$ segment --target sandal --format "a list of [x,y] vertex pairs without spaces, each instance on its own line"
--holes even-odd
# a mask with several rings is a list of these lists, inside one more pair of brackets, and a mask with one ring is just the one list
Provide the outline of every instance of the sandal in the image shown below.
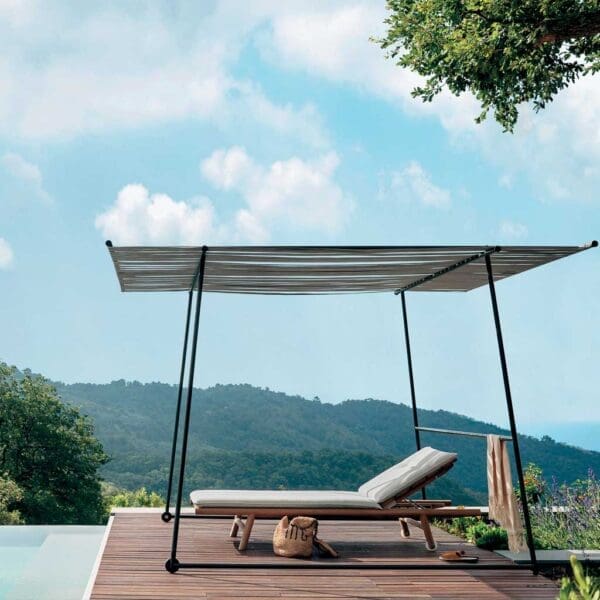
[[450,551],[444,552],[439,555],[439,559],[448,562],[464,562],[473,563],[478,562],[479,557],[474,555],[466,555],[463,549],[456,551]]

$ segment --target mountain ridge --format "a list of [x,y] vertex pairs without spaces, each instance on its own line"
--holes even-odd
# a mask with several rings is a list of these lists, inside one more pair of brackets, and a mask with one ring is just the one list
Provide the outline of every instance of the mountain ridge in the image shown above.
[[[373,399],[347,400],[338,404],[330,404],[244,384],[218,384],[207,389],[195,388],[190,433],[187,489],[193,487],[358,487],[364,480],[416,450],[411,409],[405,404]],[[118,381],[107,384],[54,384],[64,400],[78,406],[94,420],[97,435],[113,459],[103,473],[106,479],[127,487],[142,485],[164,492],[171,445],[177,386],[169,384]],[[459,459],[449,475],[440,480],[440,492],[455,493],[461,489],[463,502],[484,502],[486,487],[486,440],[421,432],[422,444],[459,453]],[[523,435],[520,444],[524,464],[534,462],[542,467],[547,477],[569,482],[586,476],[589,468],[600,471],[600,453],[557,443],[547,436],[541,439]],[[497,426],[447,411],[420,409],[419,416],[421,426],[508,435],[508,431]]]

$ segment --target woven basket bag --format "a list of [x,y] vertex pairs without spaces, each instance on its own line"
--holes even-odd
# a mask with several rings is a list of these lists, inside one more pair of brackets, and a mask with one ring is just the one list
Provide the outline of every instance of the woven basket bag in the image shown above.
[[331,546],[317,537],[318,527],[318,522],[316,518],[301,516],[297,516],[290,520],[288,516],[284,516],[277,525],[273,537],[273,550],[276,555],[292,558],[311,558],[313,551],[313,546],[316,546],[320,553],[326,554],[337,559],[338,554]]

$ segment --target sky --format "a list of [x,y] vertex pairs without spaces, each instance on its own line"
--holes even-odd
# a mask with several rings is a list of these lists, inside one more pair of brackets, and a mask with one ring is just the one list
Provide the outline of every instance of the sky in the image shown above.
[[[115,245],[157,244],[581,244],[600,236],[600,76],[586,77],[562,92],[542,114],[523,106],[515,134],[507,134],[492,120],[476,126],[477,103],[468,93],[458,98],[445,93],[428,105],[410,97],[419,77],[394,65],[371,39],[383,34],[386,11],[382,1],[127,2],[79,3],[0,0],[0,360],[67,382],[178,381],[187,294],[121,294],[104,241],[110,238]],[[278,298],[207,294],[203,302],[196,383],[202,388],[217,383],[248,383],[331,402],[364,397],[409,402],[400,299],[392,295]],[[600,253],[594,249],[499,283],[497,289],[517,417],[524,426],[570,422],[600,423],[600,316]],[[418,402],[423,408],[446,409],[506,426],[503,390],[488,289],[462,294],[407,294]]]

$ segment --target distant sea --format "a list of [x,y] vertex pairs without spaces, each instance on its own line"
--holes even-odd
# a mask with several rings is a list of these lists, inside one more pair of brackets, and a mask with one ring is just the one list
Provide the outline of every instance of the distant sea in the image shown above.
[[564,423],[539,423],[521,426],[524,433],[538,437],[548,435],[556,441],[586,449],[600,452],[600,422],[568,422]]

